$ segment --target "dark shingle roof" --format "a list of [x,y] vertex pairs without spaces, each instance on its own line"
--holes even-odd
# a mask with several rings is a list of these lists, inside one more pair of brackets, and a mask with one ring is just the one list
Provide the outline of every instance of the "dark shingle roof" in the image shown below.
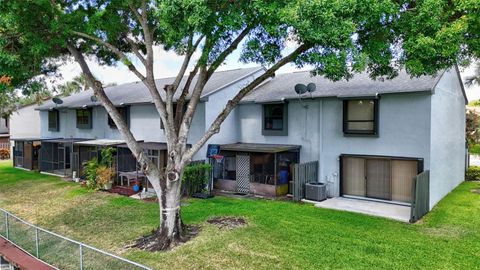
[[[134,82],[105,88],[106,93],[110,99],[115,105],[151,103],[152,101],[151,96],[148,90],[142,82]],[[216,91],[237,80],[247,76],[252,73],[262,68],[260,67],[255,67],[253,68],[238,69],[223,71],[219,71],[214,73],[206,85],[202,94],[203,97]],[[89,90],[71,96],[62,98],[63,104],[57,106],[50,100],[37,107],[38,110],[47,110],[53,108],[79,108],[85,106],[99,106],[101,102],[92,102],[90,98],[93,94],[93,90]],[[163,87],[167,84],[171,84],[175,77],[156,79],[157,88],[163,97],[164,95]],[[182,89],[187,78],[185,76],[180,85],[180,89]],[[195,85],[197,77],[195,77],[191,85],[191,89]],[[176,96],[180,95],[181,91],[180,90],[176,92]]]
[[[291,99],[297,99],[298,97],[294,90],[294,86],[299,83],[306,84],[312,82],[316,84],[316,91],[311,95],[314,97],[331,97],[354,96],[362,96],[379,94],[413,92],[432,91],[441,76],[444,72],[440,72],[435,76],[423,76],[416,78],[412,78],[406,72],[401,71],[399,75],[391,80],[374,80],[369,77],[367,73],[356,74],[352,79],[334,82],[321,76],[312,77],[309,71],[297,72],[283,74],[279,74],[274,78],[262,85],[258,87],[243,99],[243,102],[255,102],[259,103],[266,102],[273,102]],[[303,95],[309,96],[307,93]]]

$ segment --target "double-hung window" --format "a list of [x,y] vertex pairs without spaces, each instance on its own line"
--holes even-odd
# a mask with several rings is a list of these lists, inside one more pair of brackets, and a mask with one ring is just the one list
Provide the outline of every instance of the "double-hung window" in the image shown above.
[[278,136],[284,136],[288,135],[288,130],[287,113],[288,107],[286,103],[279,104],[263,104],[263,124],[262,133],[263,135]]
[[91,129],[92,127],[92,110],[90,109],[77,109],[76,112],[76,125],[78,129]]
[[51,110],[49,111],[48,112],[48,130],[51,131],[55,131],[55,132],[59,131],[59,111],[57,110]]
[[344,134],[349,135],[378,135],[378,99],[351,99],[347,100],[344,100],[343,109],[343,130]]

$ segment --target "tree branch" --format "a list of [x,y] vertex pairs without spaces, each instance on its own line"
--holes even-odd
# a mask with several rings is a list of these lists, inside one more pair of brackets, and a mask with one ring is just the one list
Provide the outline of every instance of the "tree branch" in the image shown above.
[[[210,66],[205,72],[204,76],[202,76],[202,69],[200,69],[200,74],[192,93],[189,103],[188,107],[179,126],[179,130],[178,134],[180,142],[186,142],[189,129],[197,106],[200,100],[201,94],[206,84],[212,75],[225,59],[230,54],[237,48],[239,44],[250,31],[252,28],[248,25],[234,40],[217,58]],[[207,57],[210,52],[210,46],[206,46],[202,55],[202,57]],[[208,40],[205,42],[208,43]]]
[[216,70],[233,51],[237,48],[239,44],[251,30],[253,28],[249,26],[247,26],[235,39],[217,58],[210,66],[207,73],[207,81]]
[[[123,118],[106,94],[101,83],[95,79],[81,52],[72,44],[68,43],[67,48],[76,61],[80,66],[87,82],[101,102],[104,107],[116,125],[118,129],[125,139],[125,141],[138,161],[147,172],[159,170],[157,167],[145,154],[142,147],[140,146],[131,132]],[[153,182],[151,181],[152,185],[159,188],[159,183]]]
[[143,65],[146,66],[146,61],[142,54],[141,55],[140,49],[137,43],[133,40],[127,37],[126,39],[128,43],[129,43],[132,48],[133,53],[139,58]]
[[207,131],[202,138],[198,141],[183,155],[182,162],[188,162],[193,156],[212,136],[220,131],[220,127],[223,122],[228,116],[232,110],[236,107],[241,100],[257,86],[270,77],[274,75],[277,70],[286,64],[296,59],[296,57],[310,48],[310,46],[303,44],[290,54],[283,58],[265,72],[260,76],[255,79],[241,90],[237,94],[234,98],[228,101],[225,107],[222,111],[212,123]]
[[108,48],[118,56],[122,62],[123,63],[143,82],[146,78],[143,74],[142,75],[125,54],[112,44],[97,37],[89,35],[85,33],[74,31],[72,31],[72,33],[78,36],[92,40],[103,45]]

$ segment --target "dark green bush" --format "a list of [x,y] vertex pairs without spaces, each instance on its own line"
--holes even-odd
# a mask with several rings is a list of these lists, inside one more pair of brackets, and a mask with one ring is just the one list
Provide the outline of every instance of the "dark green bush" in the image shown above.
[[480,167],[478,166],[472,166],[467,170],[466,177],[465,181],[476,181],[480,180]]
[[198,193],[203,192],[209,180],[211,168],[211,164],[202,163],[198,163],[200,164],[195,164],[187,166],[184,171],[182,181],[182,190],[183,195],[190,196],[194,194],[194,193]]

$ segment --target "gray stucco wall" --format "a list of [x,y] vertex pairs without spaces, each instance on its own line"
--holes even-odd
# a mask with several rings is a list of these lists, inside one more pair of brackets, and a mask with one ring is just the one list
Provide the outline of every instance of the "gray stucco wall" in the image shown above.
[[13,113],[10,118],[10,132],[11,138],[35,138],[40,136],[40,116],[39,111],[35,110],[36,105],[31,105],[29,106],[23,107],[14,112]]
[[[328,183],[331,194],[335,196],[339,196],[339,155],[344,154],[354,154],[413,157],[424,159],[424,167],[428,169],[430,156],[430,93],[410,93],[406,94],[394,94],[381,96],[379,103],[379,137],[344,137],[342,127],[343,104],[341,99],[333,98],[328,98],[313,100],[305,100],[301,103],[295,100],[288,102],[288,136],[263,136],[261,132],[262,104],[244,104],[239,107],[239,113],[241,132],[241,141],[246,142],[296,144],[302,146],[300,158],[302,162],[314,160],[320,160],[320,182]],[[308,104],[308,108],[303,107]]]
[[2,117],[0,117],[0,134],[4,133],[8,133],[9,132],[9,128],[6,125],[6,120]]
[[458,76],[454,68],[444,74],[435,89],[435,93],[432,97],[431,102],[431,113],[432,117],[431,140],[430,187],[430,207],[432,207],[453,189],[464,180],[465,166],[465,102]]

